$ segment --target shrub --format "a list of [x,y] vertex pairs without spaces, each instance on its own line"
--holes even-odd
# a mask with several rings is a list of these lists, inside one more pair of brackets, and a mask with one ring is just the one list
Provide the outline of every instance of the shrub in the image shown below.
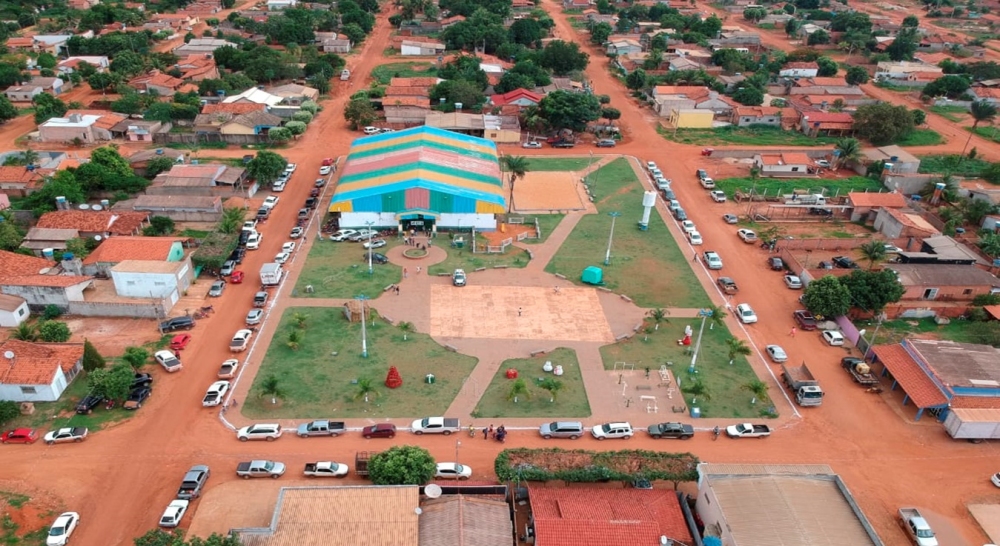
[[[691,453],[670,453],[639,450],[596,452],[581,450],[566,451],[557,448],[541,449],[516,448],[502,451],[495,461],[495,471],[500,481],[539,481],[560,480],[570,482],[624,481],[631,482],[639,478],[650,480],[666,480],[674,483],[697,480],[698,458]],[[566,466],[567,461],[573,461],[581,465],[574,467]]]
[[12,401],[0,401],[0,427],[19,416],[20,412],[18,404]]
[[53,343],[60,343],[68,341],[71,336],[71,332],[68,326],[62,322],[52,320],[48,320],[41,323],[39,327],[39,336],[42,341]]
[[85,340],[84,347],[84,352],[82,362],[83,369],[88,372],[105,367],[106,363],[104,358],[88,340]]
[[1000,294],[982,294],[975,297],[972,302],[974,306],[980,306],[995,305],[1000,304]]
[[63,314],[62,309],[55,305],[49,303],[44,309],[42,316],[43,320],[48,321],[57,318]]

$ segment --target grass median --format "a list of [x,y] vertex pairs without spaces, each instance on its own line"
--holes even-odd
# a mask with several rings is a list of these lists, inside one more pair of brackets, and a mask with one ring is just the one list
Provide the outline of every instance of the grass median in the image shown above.
[[[369,275],[366,250],[361,243],[342,242],[336,243],[325,239],[314,241],[311,247],[304,266],[298,278],[294,291],[294,297],[313,298],[350,298],[363,294],[373,297],[381,293],[386,286],[400,282],[402,278],[402,268],[392,264],[373,264],[373,273]],[[388,246],[374,250],[383,253],[400,243],[394,238],[388,238]],[[307,291],[306,286],[312,286],[312,292]]]
[[[583,418],[592,415],[575,351],[565,348],[560,348],[545,354],[531,358],[513,359],[504,361],[480,399],[472,415],[477,418],[530,417],[565,418]],[[528,386],[528,397],[520,396],[517,402],[508,399],[514,380],[507,378],[506,372],[510,369],[518,370],[518,378],[524,379]],[[541,379],[555,378],[561,384],[554,401],[549,392],[541,388]],[[564,374],[558,377],[543,371],[543,366],[546,361],[551,361],[553,365],[562,365]],[[478,423],[481,428],[486,423]]]

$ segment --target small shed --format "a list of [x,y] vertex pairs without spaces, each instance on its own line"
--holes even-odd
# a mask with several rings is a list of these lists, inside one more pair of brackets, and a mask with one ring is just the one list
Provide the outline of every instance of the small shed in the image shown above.
[[344,306],[344,313],[349,322],[359,322],[369,315],[369,304],[368,300],[356,300],[352,299],[347,301]]
[[594,285],[603,285],[603,271],[601,268],[594,266],[585,267],[581,277],[582,282]]

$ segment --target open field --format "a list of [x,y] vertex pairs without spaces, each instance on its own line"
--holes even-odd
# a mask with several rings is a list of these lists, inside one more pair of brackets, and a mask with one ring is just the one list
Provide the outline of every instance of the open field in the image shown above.
[[[531,358],[505,360],[482,396],[472,416],[479,418],[526,417],[581,418],[590,416],[591,412],[583,382],[582,374],[574,350],[560,348],[546,354]],[[530,397],[526,399],[522,397],[515,403],[507,399],[513,380],[506,378],[507,369],[515,369],[528,385]],[[540,378],[554,378],[562,384],[554,402],[550,402],[550,393],[538,387]],[[541,367],[547,361],[563,366],[564,373],[560,378],[544,372]],[[480,428],[486,423],[479,423]]]
[[532,157],[528,159],[528,171],[579,171],[587,168],[592,162],[591,158],[587,157],[571,158],[550,158]]
[[989,162],[979,158],[971,159],[957,155],[929,155],[920,157],[921,162],[919,172],[924,173],[950,174],[956,176],[978,177],[981,171],[991,164]]
[[433,76],[436,72],[432,63],[423,61],[416,61],[412,62],[398,62],[383,64],[376,67],[371,72],[372,78],[382,85],[388,85],[393,77],[416,77]]
[[945,142],[941,135],[932,129],[916,129],[905,137],[893,143],[900,146],[931,146],[941,144]]
[[[370,317],[366,327],[368,359],[361,356],[362,337],[361,324],[348,322],[341,308],[290,308],[285,311],[252,386],[252,396],[242,403],[241,412],[250,418],[340,418],[363,417],[378,418],[442,414],[449,405],[474,367],[477,359],[445,350],[427,335],[413,332],[406,333],[398,327],[376,319],[373,326]],[[282,395],[274,406],[269,396],[259,396],[262,382],[273,373],[278,379]],[[390,366],[396,366],[403,380],[403,385],[395,390],[385,387],[384,382]],[[369,403],[359,398],[357,380],[370,379],[378,393],[369,395]],[[286,342],[292,330],[298,330],[304,336],[297,350],[291,349]],[[294,316],[298,313],[306,316],[305,329],[298,329]],[[435,384],[424,383],[425,374],[436,375]]]
[[[600,214],[584,216],[546,267],[546,272],[562,274],[579,285],[581,272],[588,266],[599,266],[604,268],[604,281],[608,288],[631,297],[641,307],[669,306],[674,307],[701,307],[708,303],[708,298],[688,265],[688,261],[669,232],[661,217],[657,214],[651,215],[648,232],[639,230],[636,223],[642,214],[641,198],[644,190],[627,160],[618,159],[600,169],[594,177],[598,182],[591,188]],[[613,211],[621,214],[616,223],[610,266],[603,266],[612,219],[608,213]]]
[[675,131],[661,126],[657,130],[665,139],[686,144],[701,145],[727,145],[772,146],[784,145],[793,146],[833,146],[840,138],[822,136],[814,138],[795,131],[788,131],[773,127],[760,126],[754,127],[726,127],[714,129],[679,129]]

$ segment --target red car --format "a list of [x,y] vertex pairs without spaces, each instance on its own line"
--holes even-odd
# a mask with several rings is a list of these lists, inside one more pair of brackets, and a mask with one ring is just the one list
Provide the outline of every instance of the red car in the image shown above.
[[182,350],[188,345],[191,340],[191,334],[181,334],[172,338],[170,343],[169,348],[173,350]]
[[713,148],[704,148],[701,152],[702,157],[703,156],[710,156],[713,154],[714,150]]
[[793,317],[803,331],[817,330],[817,322],[814,316],[808,310],[797,310],[793,312]]
[[362,436],[367,439],[374,438],[393,438],[396,433],[396,426],[390,423],[383,423],[362,428]]
[[6,431],[0,438],[0,443],[12,443],[33,444],[37,439],[37,434],[35,429],[23,428]]
[[322,161],[322,166],[332,166],[334,161],[333,158],[324,158]]
[[244,272],[240,271],[241,270],[236,270],[231,274],[230,278],[230,282],[234,284],[239,284],[243,282],[244,276]]

